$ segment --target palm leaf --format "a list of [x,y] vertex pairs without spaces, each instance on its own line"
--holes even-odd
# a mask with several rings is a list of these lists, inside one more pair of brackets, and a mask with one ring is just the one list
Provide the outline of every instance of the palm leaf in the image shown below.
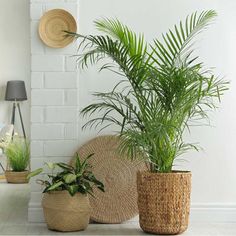
[[181,63],[190,64],[195,60],[189,56],[193,53],[192,46],[192,41],[194,37],[207,27],[217,15],[215,11],[211,10],[209,11],[203,11],[198,16],[197,12],[193,13],[189,16],[186,17],[185,23],[184,27],[182,22],[179,23],[179,26],[175,25],[174,30],[169,30],[169,32],[162,36],[164,43],[157,39],[154,40],[155,49],[153,46],[154,53],[152,57],[158,58],[164,65],[169,66],[177,66],[175,65],[181,66]]

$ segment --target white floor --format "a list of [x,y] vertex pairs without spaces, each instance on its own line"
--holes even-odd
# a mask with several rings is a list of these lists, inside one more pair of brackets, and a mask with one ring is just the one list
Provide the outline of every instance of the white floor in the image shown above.
[[[29,198],[29,185],[17,185],[7,184],[3,182],[0,182],[0,235],[61,235],[62,233],[47,230],[46,225],[44,224],[33,224],[27,222],[27,206]],[[140,229],[137,222],[131,222],[127,223],[114,225],[100,224],[90,224],[86,231],[71,233],[64,233],[66,235],[146,235]],[[236,224],[230,223],[225,224],[215,223],[208,224],[204,223],[196,223],[194,224],[190,224],[189,229],[182,236],[236,236]]]

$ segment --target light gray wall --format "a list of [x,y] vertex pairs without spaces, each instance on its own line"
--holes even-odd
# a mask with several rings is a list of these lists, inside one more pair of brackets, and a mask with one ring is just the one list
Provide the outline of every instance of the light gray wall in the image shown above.
[[[0,123],[10,123],[12,104],[4,101],[5,89],[6,81],[11,80],[25,80],[28,92],[28,96],[30,96],[29,88],[30,80],[30,31],[29,8],[29,0],[1,0],[0,3]],[[27,133],[29,134],[29,116],[30,118],[29,110],[29,106],[30,102],[28,101],[22,104],[22,111]],[[17,131],[21,131],[19,124],[19,118],[17,115],[16,123],[17,127]]]

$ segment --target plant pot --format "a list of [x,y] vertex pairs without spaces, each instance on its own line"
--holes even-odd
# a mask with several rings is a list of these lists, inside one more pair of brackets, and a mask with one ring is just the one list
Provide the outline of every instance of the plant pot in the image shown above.
[[73,231],[77,231],[86,229],[89,223],[90,213],[91,213],[91,209],[88,196],[78,193],[72,197],[67,191],[54,191],[49,193],[45,193],[42,200],[42,204],[44,213],[45,220],[49,229],[54,230],[66,232]]
[[191,179],[191,172],[177,172],[165,173],[138,172],[137,175],[138,203],[139,213],[139,222],[140,226],[145,232],[157,234],[179,234],[185,231],[188,226],[190,207]]
[[6,171],[5,172],[5,176],[8,183],[20,184],[24,183],[28,183],[28,181],[27,177],[29,173],[28,169],[27,171],[17,172],[8,170]]

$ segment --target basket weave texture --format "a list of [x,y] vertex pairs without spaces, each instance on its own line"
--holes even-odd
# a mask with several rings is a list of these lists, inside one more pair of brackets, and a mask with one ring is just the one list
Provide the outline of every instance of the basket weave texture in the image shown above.
[[67,191],[53,191],[55,192],[46,193],[44,194],[42,202],[43,209],[46,222],[49,229],[54,230],[66,232],[73,231],[77,231],[86,229],[88,225],[91,211],[89,200],[87,195],[85,195],[78,193],[72,197]]
[[188,226],[190,207],[191,179],[191,173],[189,172],[156,173],[144,172],[138,172],[137,177],[138,201],[139,215],[139,219],[140,227],[146,232],[157,234],[178,234],[184,232]]
[[40,20],[38,32],[41,39],[47,46],[55,48],[62,48],[73,42],[74,38],[66,36],[65,30],[66,31],[73,32],[77,32],[77,27],[76,22],[73,16],[68,12],[62,9],[54,9],[49,11],[48,11],[44,14]]
[[[104,183],[105,187],[105,191],[104,193],[94,188],[94,197],[90,197],[90,202],[92,207],[91,220],[96,222],[105,223],[120,223],[135,217],[138,213],[137,198],[136,175],[138,170],[147,170],[147,169],[143,161],[138,160],[131,162],[126,156],[122,156],[118,153],[119,139],[117,136],[109,135],[96,137],[85,144],[77,151],[82,159],[88,155],[94,153],[93,157],[89,159],[89,163],[93,166],[93,173],[98,179]],[[71,164],[73,164],[73,160]]]
[[8,183],[16,183],[14,184],[28,183],[27,175],[29,174],[29,171],[15,172],[10,170],[6,170],[5,172],[5,176]]

